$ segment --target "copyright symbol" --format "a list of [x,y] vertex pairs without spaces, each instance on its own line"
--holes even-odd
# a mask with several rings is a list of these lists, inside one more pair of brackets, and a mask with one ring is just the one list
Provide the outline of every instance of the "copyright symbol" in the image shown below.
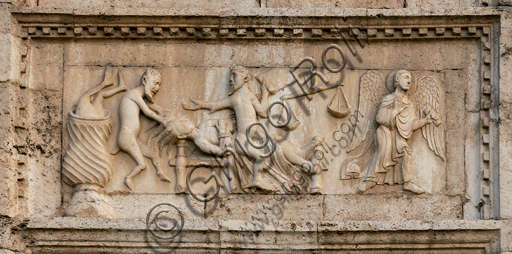
[[210,175],[207,179],[202,182],[205,184],[207,184],[213,179],[215,183],[215,189],[213,194],[209,198],[207,193],[203,194],[204,197],[193,192],[192,189],[191,184],[192,186],[191,176],[193,173],[197,168],[201,168],[203,166],[195,166],[188,174],[186,180],[187,188],[189,193],[197,200],[201,202],[207,202],[211,201],[216,198],[217,198],[221,187],[224,187],[224,185],[218,174],[213,169]]
[[183,215],[180,210],[173,205],[168,203],[161,203],[151,208],[147,215],[146,220],[146,226],[148,231],[156,238],[161,240],[170,241],[180,234],[183,228],[184,224],[184,219]]

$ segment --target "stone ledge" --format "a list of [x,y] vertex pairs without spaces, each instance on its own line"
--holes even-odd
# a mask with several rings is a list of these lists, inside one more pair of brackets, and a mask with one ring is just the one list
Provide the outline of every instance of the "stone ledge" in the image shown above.
[[298,251],[347,251],[361,253],[397,253],[411,251],[425,253],[448,253],[462,249],[466,253],[499,253],[500,221],[467,221],[463,220],[439,221],[375,222],[377,221],[359,222],[276,222],[272,225],[254,230],[240,228],[250,224],[239,220],[217,221],[200,220],[186,221],[182,233],[171,242],[159,245],[154,242],[146,229],[144,220],[134,220],[118,219],[114,220],[86,218],[39,218],[31,219],[22,233],[29,249],[34,253],[82,253],[91,252],[114,253],[148,253],[172,250],[198,252],[222,252],[245,251],[249,253],[254,249],[270,253],[279,253],[291,250]]
[[120,8],[116,7],[104,8],[74,8],[64,7],[60,8],[42,7],[11,7],[11,12],[19,14],[67,14],[79,16],[103,15],[116,16],[201,16],[234,17],[242,16],[253,17],[335,17],[337,18],[342,17],[387,16],[391,17],[412,16],[462,16],[473,15],[477,16],[500,15],[501,9],[480,7],[463,8],[441,9],[432,10],[428,9],[380,9],[346,8],[341,9],[329,8],[303,8],[299,9],[291,8],[259,8],[231,9],[218,11],[198,8],[171,8],[167,9],[155,8]]

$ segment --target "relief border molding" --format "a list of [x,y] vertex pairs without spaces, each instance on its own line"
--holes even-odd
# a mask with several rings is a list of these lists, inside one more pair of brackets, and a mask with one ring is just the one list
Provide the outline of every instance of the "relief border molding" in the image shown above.
[[[301,22],[297,24],[290,22],[301,17],[293,17],[287,22],[279,22],[275,25],[269,24],[255,24],[247,21],[247,17],[227,17],[225,24],[218,24],[219,17],[213,19],[213,25],[200,25],[202,18],[204,22],[213,17],[205,16],[192,16],[190,22],[185,22],[187,17],[178,17],[180,22],[162,24],[162,20],[151,22],[152,18],[147,22],[136,18],[137,24],[129,23],[120,23],[124,17],[114,17],[112,23],[104,23],[105,16],[98,22],[98,16],[84,17],[69,20],[69,15],[50,14],[41,16],[41,14],[13,14],[18,20],[20,37],[29,45],[31,39],[142,39],[175,40],[316,40],[332,40],[341,39],[340,28],[350,39],[379,40],[416,40],[463,39],[480,40],[480,124],[479,128],[480,152],[480,211],[481,219],[499,219],[499,160],[498,135],[499,71],[492,66],[499,66],[499,16],[465,16],[460,20],[451,21],[446,17],[421,17],[417,25],[407,17],[403,17],[399,20],[387,17],[381,18],[364,17],[368,22],[355,18],[354,26],[349,26],[346,18],[317,17],[318,22]],[[50,23],[32,22],[40,17],[47,17],[56,22]],[[28,66],[22,61],[21,71],[26,74]],[[373,25],[377,23],[386,23],[383,19],[389,19],[388,25]],[[26,88],[27,84],[21,80],[19,88]],[[406,19],[405,25],[398,23]],[[352,37],[348,34],[350,28]]]
[[168,26],[164,25],[148,26],[96,24],[77,24],[73,25],[55,24],[23,24],[21,28],[21,35],[22,39],[35,38],[41,38],[112,39],[126,38],[143,39],[204,39],[208,40],[217,39],[288,39],[323,40],[341,39],[338,29],[345,30],[349,28],[358,39],[366,39],[370,40],[381,39],[434,39],[485,38],[491,33],[491,24],[478,24],[466,26],[402,26],[398,27],[380,26],[363,26],[359,27],[339,26],[309,26],[287,27],[243,26],[188,26],[184,25],[178,26]]
[[[240,231],[239,228],[243,221],[231,220],[223,220],[212,222],[197,220],[185,226],[181,242],[155,247],[149,246],[144,236],[146,229],[143,221],[112,220],[88,218],[71,218],[63,217],[50,219],[32,219],[25,227],[24,231],[27,248],[36,253],[66,253],[76,251],[77,247],[84,252],[113,252],[122,250],[126,253],[151,253],[154,249],[159,251],[153,253],[164,253],[183,250],[204,251],[231,251],[235,249],[248,251],[256,249],[279,252],[283,250],[306,251],[316,250],[345,252],[357,250],[366,253],[385,251],[393,251],[444,252],[463,249],[469,252],[495,253],[499,252],[499,228],[504,226],[500,222],[488,221],[483,222],[473,221],[446,221],[430,222],[412,221],[398,228],[395,222],[361,222],[357,221],[343,222],[322,221],[313,223],[282,222],[276,229],[253,232]],[[245,246],[239,244],[245,233],[269,240],[275,244],[271,245],[264,241]],[[213,240],[205,243],[197,241],[206,237]],[[414,242],[407,239],[414,234]],[[276,239],[286,239],[286,241],[273,241]],[[118,239],[125,239],[121,243]]]

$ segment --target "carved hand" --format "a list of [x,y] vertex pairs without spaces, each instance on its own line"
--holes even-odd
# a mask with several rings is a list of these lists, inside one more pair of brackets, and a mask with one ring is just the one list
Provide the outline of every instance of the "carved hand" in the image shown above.
[[434,125],[438,126],[442,123],[440,119],[439,118],[438,114],[434,112],[428,112],[426,117],[424,118],[427,124],[434,123]]
[[229,147],[225,147],[224,151],[227,151],[226,155],[231,155],[229,154],[235,155],[236,153],[236,152],[233,148]]
[[431,122],[435,123],[433,124],[437,126],[438,126],[443,122],[440,119],[439,115],[436,113],[434,112],[430,114]]
[[168,127],[168,126],[172,120],[171,118],[162,118],[161,123],[163,125],[165,126],[163,127]]
[[200,101],[196,101],[192,99],[189,100],[192,102],[187,103],[183,103],[183,107],[187,110],[190,110],[195,111],[200,109],[204,107]]

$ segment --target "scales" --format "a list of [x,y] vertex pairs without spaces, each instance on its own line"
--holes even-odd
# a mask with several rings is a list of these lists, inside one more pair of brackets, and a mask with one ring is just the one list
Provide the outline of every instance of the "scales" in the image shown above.
[[338,118],[343,118],[347,116],[351,113],[351,107],[348,102],[343,91],[342,86],[337,86],[335,94],[328,107],[328,111],[333,117]]

